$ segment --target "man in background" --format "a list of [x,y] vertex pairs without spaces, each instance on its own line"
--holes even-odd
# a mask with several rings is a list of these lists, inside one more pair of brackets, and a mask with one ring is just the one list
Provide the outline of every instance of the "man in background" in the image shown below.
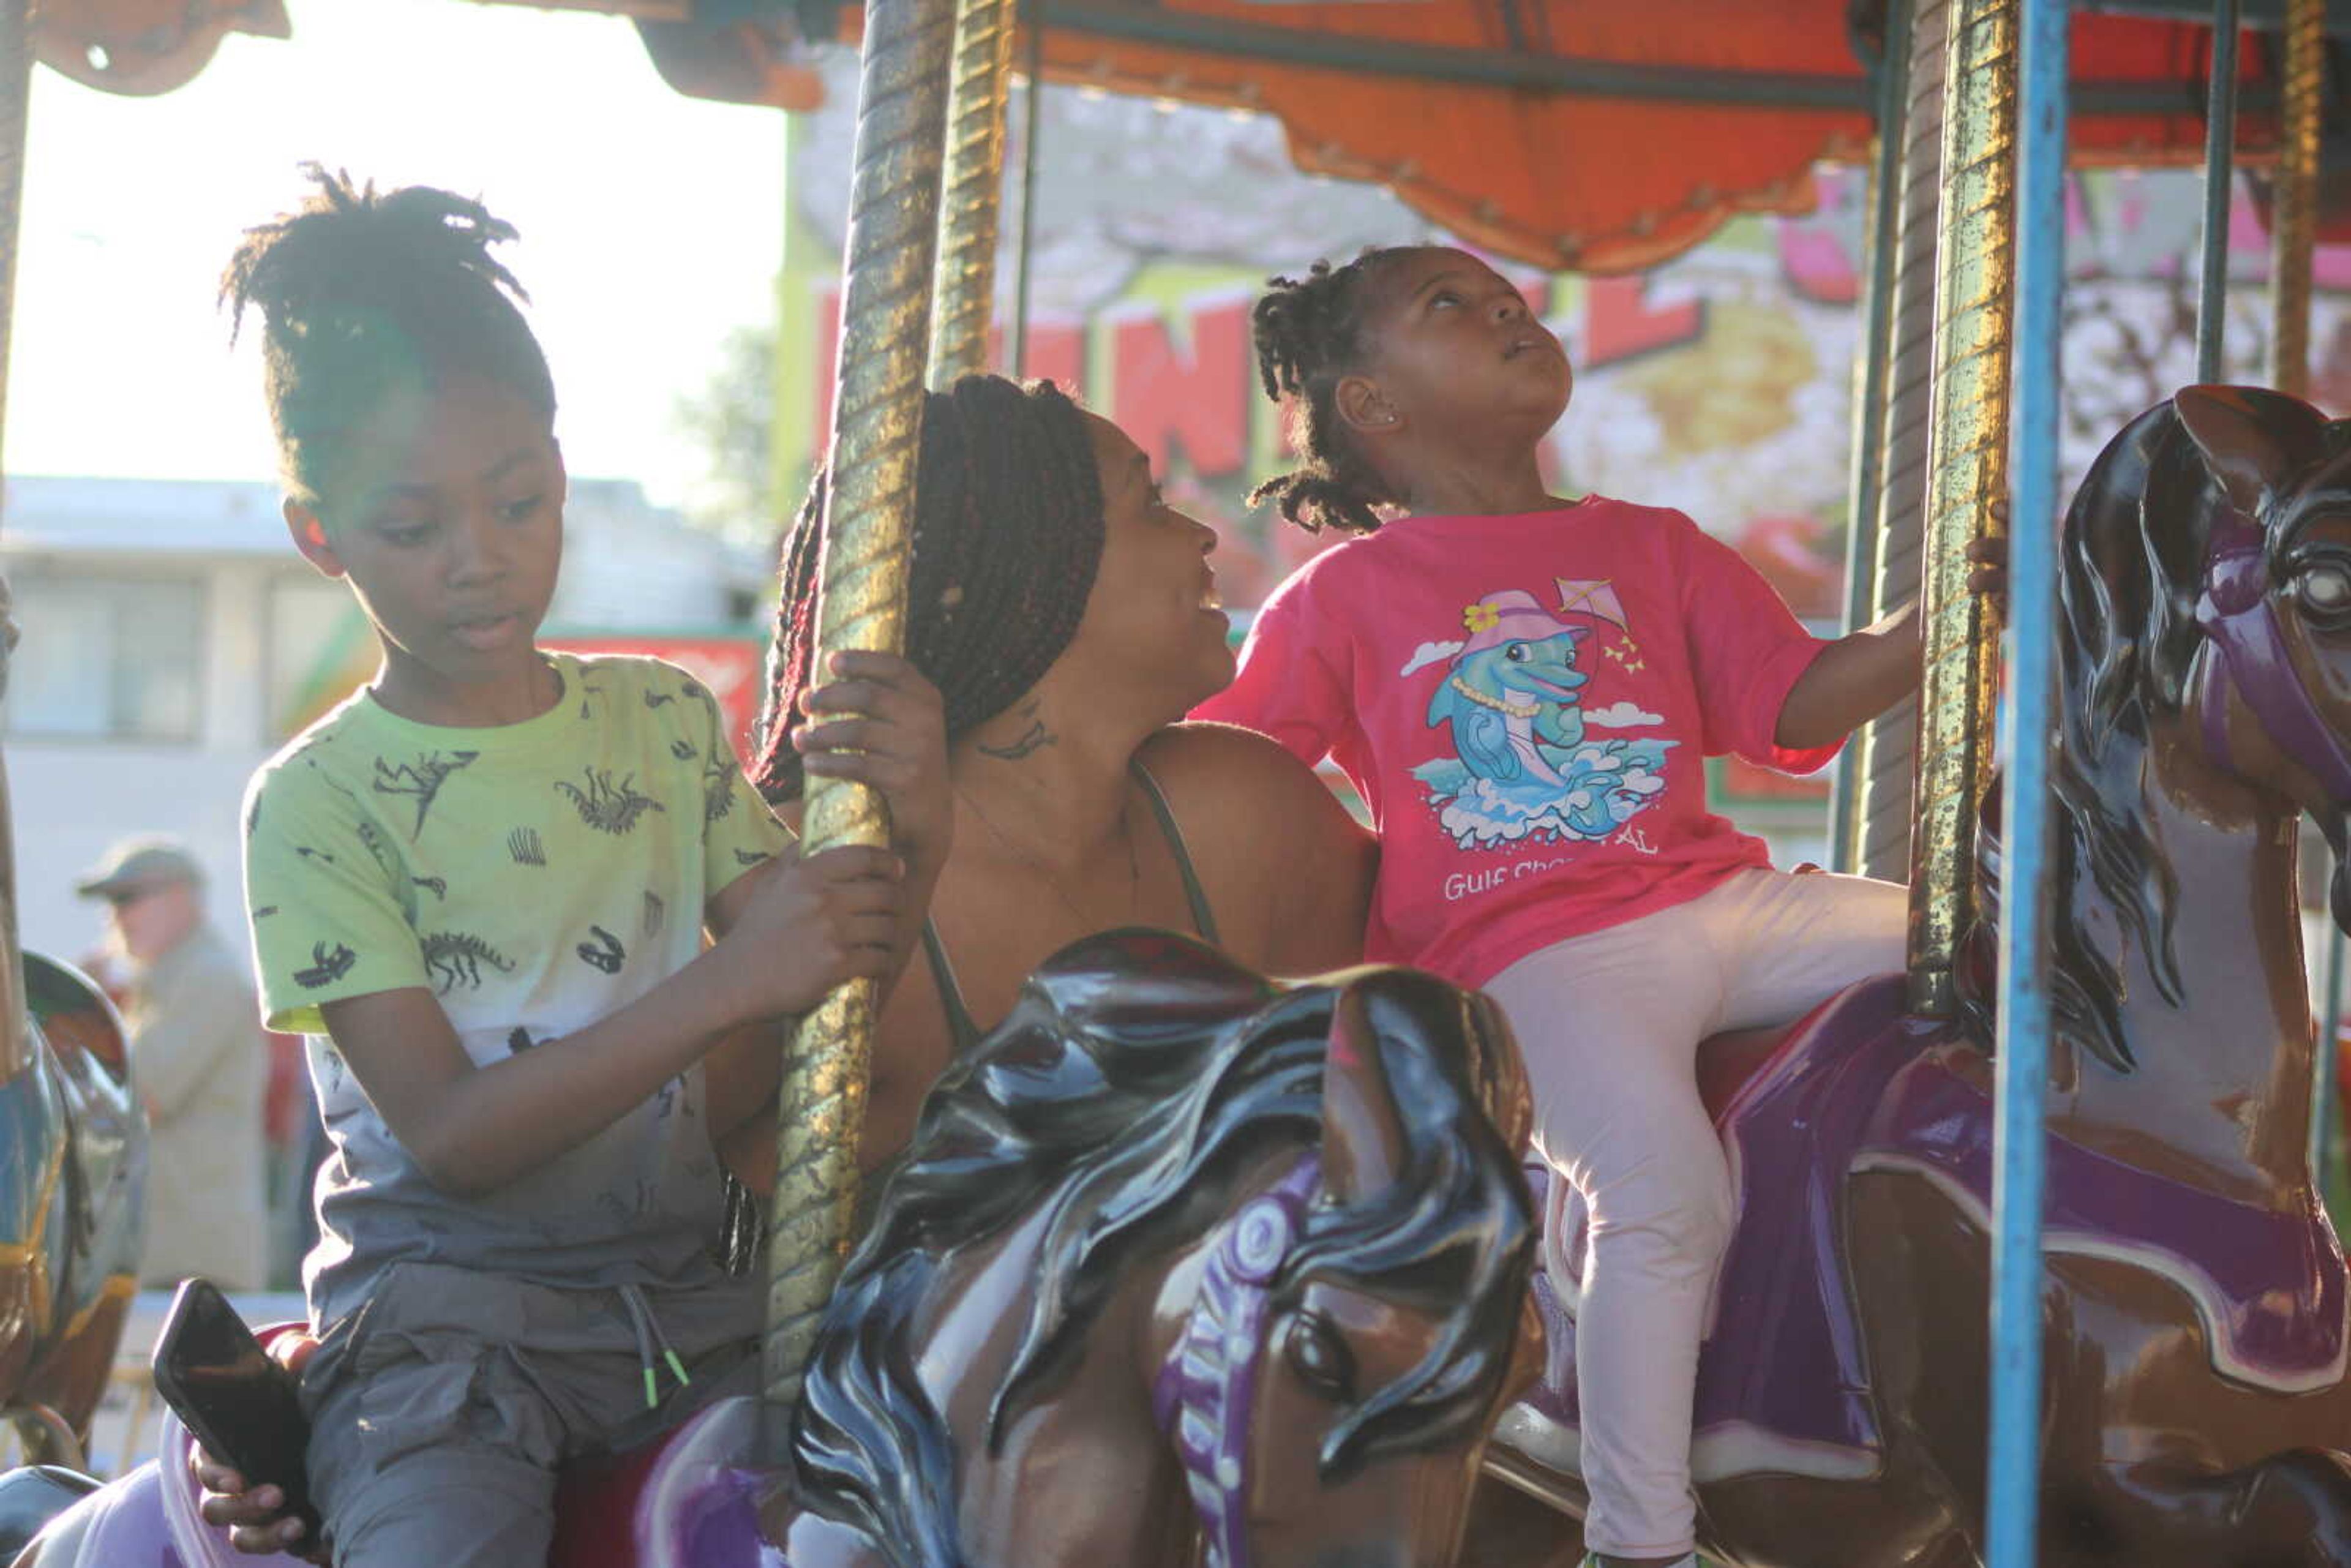
[[264,1091],[268,1068],[254,989],[242,953],[220,937],[204,917],[203,869],[184,846],[170,839],[142,838],[119,843],[76,885],[79,894],[107,903],[110,946],[128,969],[122,994],[132,1080],[152,1124],[141,1285],[171,1286],[188,1274],[204,1274],[225,1290],[258,1290],[266,1286],[269,1217],[265,1192]]

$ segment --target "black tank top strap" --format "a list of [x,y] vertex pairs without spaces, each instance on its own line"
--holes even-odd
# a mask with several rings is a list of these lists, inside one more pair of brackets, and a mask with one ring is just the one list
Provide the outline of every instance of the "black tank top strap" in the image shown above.
[[1220,941],[1212,908],[1190,858],[1182,831],[1164,793],[1152,774],[1138,758],[1130,762],[1130,770],[1151,806],[1179,871],[1196,932],[1203,940],[1214,945]]
[[[1195,928],[1200,938],[1214,945],[1220,940],[1213,911],[1190,857],[1181,829],[1159,785],[1139,758],[1131,764],[1130,771],[1150,806],[1178,869]],[[979,1041],[983,1033],[969,1011],[950,960],[933,922],[926,919],[921,931],[925,956],[949,1030],[952,1048],[958,1055]]]
[[922,938],[926,957],[949,1029],[951,1050],[958,1057],[980,1040],[981,1031],[968,1011],[953,967],[934,922],[926,917],[922,927]]

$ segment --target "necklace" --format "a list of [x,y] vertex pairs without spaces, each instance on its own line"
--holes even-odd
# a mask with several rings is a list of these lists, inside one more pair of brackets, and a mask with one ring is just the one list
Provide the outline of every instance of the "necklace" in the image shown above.
[[[958,784],[954,790],[1007,853],[1039,875],[1087,933],[1102,928],[1097,916],[1088,915],[1071,895],[1049,865],[1008,836]],[[1130,922],[1140,921],[1139,861],[1129,814],[1133,792],[1130,787],[1122,801],[1119,820],[1122,837],[1125,843],[1130,876]]]
[[1473,688],[1457,676],[1448,681],[1451,688],[1472,702],[1489,708],[1500,711],[1512,717],[1532,717],[1540,712],[1540,703],[1519,704],[1488,695]]

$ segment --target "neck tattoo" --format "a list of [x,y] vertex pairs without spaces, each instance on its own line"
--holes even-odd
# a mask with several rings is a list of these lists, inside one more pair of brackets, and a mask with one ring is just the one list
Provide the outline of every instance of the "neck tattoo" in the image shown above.
[[1058,744],[1058,736],[1036,716],[1040,704],[1033,700],[1018,710],[1018,716],[1029,720],[1027,727],[1018,737],[1004,746],[979,745],[977,748],[981,754],[1000,760],[1021,761],[1040,749]]
[[[959,785],[955,791],[1007,854],[1036,873],[1087,933],[1104,928],[1098,916],[1088,915],[1071,896],[1048,864],[1008,837]],[[1120,834],[1124,842],[1129,872],[1129,922],[1140,921],[1139,859],[1131,823],[1132,786],[1123,795],[1119,817]]]

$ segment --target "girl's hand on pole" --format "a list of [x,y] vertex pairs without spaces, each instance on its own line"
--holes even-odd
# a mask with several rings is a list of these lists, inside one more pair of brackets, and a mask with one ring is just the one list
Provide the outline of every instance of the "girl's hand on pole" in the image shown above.
[[1969,591],[1990,598],[1994,612],[2004,624],[2008,614],[2009,503],[2001,501],[1993,503],[1991,512],[1999,531],[1969,543],[1966,554],[1972,567],[1968,580]]
[[1990,599],[1995,613],[2005,622],[2008,612],[2008,565],[2009,545],[2005,536],[1997,536],[1973,541],[1968,546],[1967,556],[1972,566],[1968,580],[1969,591]]

